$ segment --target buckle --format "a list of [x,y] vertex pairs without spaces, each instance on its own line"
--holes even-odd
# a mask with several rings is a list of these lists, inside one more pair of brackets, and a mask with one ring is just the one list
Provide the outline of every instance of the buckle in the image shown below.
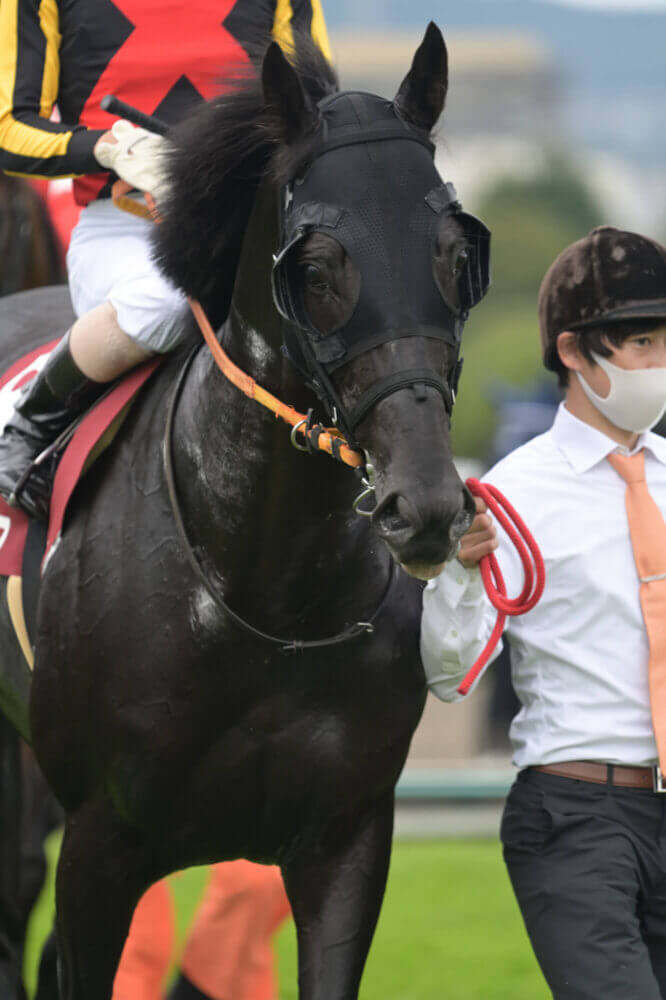
[[659,764],[652,765],[653,792],[658,793],[666,793],[666,785],[664,785],[664,776]]

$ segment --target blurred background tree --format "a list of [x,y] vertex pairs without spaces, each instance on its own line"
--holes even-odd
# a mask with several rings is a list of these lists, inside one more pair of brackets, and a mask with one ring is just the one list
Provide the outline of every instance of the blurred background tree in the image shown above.
[[562,152],[551,151],[534,174],[524,180],[508,176],[497,180],[480,199],[477,212],[492,231],[491,255],[493,284],[487,298],[471,314],[466,326],[463,342],[464,365],[460,396],[456,404],[453,421],[453,443],[456,454],[488,460],[495,426],[494,386],[504,382],[523,387],[526,393],[539,393],[544,374],[541,363],[536,304],[540,283],[551,262],[565,247],[604,221],[602,210],[583,176]]
[[583,177],[562,153],[556,152],[545,158],[543,166],[531,179],[525,180],[509,178],[502,179],[489,190],[480,205],[480,215],[493,232],[493,285],[497,295],[523,294],[532,295],[554,257],[566,246],[603,221],[602,211]]

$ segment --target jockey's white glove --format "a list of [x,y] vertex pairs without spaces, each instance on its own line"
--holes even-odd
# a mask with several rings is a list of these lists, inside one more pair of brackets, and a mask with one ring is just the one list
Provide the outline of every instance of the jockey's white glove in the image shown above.
[[115,122],[111,131],[117,142],[104,141],[104,137],[98,140],[94,148],[94,155],[101,166],[114,172],[123,180],[139,191],[150,193],[158,204],[169,190],[165,174],[165,155],[168,151],[169,145],[168,140],[164,137],[134,126],[130,122],[121,119]]

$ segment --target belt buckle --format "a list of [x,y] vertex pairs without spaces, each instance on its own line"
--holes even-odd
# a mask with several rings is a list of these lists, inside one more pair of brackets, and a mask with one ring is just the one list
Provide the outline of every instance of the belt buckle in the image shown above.
[[664,776],[659,764],[652,765],[652,772],[653,790],[655,793],[664,794],[666,793],[666,786],[664,783]]

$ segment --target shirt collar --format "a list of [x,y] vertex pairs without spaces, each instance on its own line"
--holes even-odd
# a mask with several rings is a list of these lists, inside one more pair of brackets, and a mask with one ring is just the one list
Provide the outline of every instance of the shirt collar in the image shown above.
[[[615,441],[602,432],[577,418],[565,407],[564,403],[560,403],[551,431],[554,442],[577,474],[585,473],[615,450],[622,450]],[[660,463],[666,465],[666,439],[648,430],[640,435],[633,453],[643,448],[648,449]]]

